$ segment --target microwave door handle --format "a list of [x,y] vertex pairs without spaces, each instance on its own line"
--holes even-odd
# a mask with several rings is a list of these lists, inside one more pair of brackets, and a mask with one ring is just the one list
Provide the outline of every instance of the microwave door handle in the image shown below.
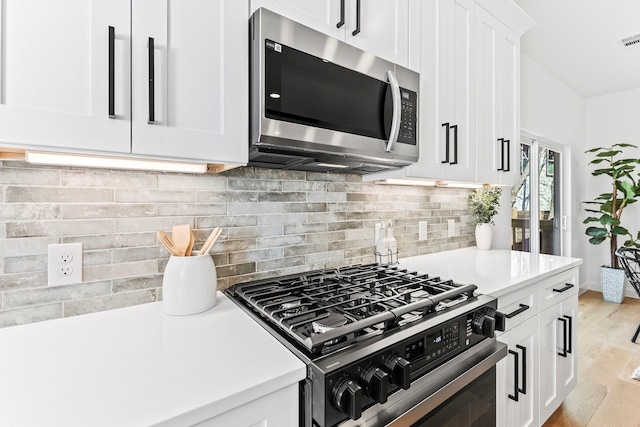
[[393,105],[393,111],[391,129],[388,142],[386,148],[386,152],[391,152],[394,144],[398,138],[400,128],[401,114],[401,101],[400,88],[397,80],[392,70],[387,70],[386,76],[389,82],[391,88]]

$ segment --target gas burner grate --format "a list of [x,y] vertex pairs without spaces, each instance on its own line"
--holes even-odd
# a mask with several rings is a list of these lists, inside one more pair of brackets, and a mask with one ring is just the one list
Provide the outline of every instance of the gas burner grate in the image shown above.
[[[321,270],[299,275],[239,284],[233,286],[232,292],[260,313],[269,323],[274,324],[288,336],[312,353],[321,353],[329,347],[344,345],[367,336],[410,323],[464,301],[473,296],[476,287],[472,285],[459,285],[451,281],[407,271],[394,266],[384,266],[370,264],[329,270]],[[329,327],[322,326],[329,319],[340,319],[340,324]]]

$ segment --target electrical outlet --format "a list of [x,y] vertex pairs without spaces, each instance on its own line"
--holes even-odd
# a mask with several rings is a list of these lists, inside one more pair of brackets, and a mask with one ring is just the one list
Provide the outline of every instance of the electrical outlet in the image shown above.
[[427,239],[427,221],[419,221],[419,241],[426,241]]
[[74,284],[82,282],[82,243],[73,243],[69,244],[52,244],[48,245],[48,286],[56,286]]
[[448,227],[447,228],[448,233],[448,237],[454,237],[455,235],[455,220],[451,219],[447,222]]

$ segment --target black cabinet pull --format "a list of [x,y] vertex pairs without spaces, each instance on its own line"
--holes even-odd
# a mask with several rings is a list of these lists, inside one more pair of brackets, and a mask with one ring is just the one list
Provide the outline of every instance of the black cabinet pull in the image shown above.
[[519,384],[519,372],[518,368],[519,362],[519,355],[516,351],[510,350],[507,351],[514,356],[514,393],[508,395],[509,398],[517,402],[518,402]]
[[525,394],[527,393],[526,389],[527,389],[526,383],[527,359],[527,351],[526,347],[520,345],[516,345],[516,348],[522,351],[522,388],[518,389],[520,393]]
[[337,28],[341,28],[345,23],[345,0],[341,0],[340,5],[340,20],[336,25]]
[[506,327],[506,319],[510,319],[523,312],[529,309],[530,307],[524,304],[519,303],[519,308],[512,312],[507,314],[497,311],[495,313],[496,326],[496,330],[505,331]]
[[500,159],[500,163],[501,163],[499,168],[496,169],[499,171],[503,171],[504,169],[504,139],[502,138],[500,138],[496,141],[499,143]]
[[505,172],[509,172],[510,170],[510,140],[504,140],[504,144],[506,144],[506,157],[507,161],[506,162],[507,166],[505,167],[503,171]]
[[457,164],[458,156],[458,125],[452,125],[450,128],[454,130],[454,158],[453,162],[449,163],[452,165]]
[[154,38],[150,37],[148,39],[148,100],[149,104],[148,109],[148,124],[153,124],[155,119],[155,105],[154,107],[155,101],[154,74]]
[[356,28],[352,33],[353,37],[360,33],[361,29],[361,0],[356,0]]
[[508,318],[512,318],[521,313],[525,311],[530,308],[530,307],[524,304],[519,304],[519,308],[514,311],[510,313],[505,315],[507,319]]
[[563,350],[562,352],[558,352],[558,356],[559,355],[566,358],[567,356],[567,320],[564,318],[558,318],[559,321],[563,323]]
[[569,330],[568,337],[568,342],[567,353],[572,353],[572,317],[567,315],[562,316],[567,319],[568,319],[568,332]]
[[574,284],[569,283],[565,283],[566,286],[560,289],[553,289],[553,292],[557,292],[561,293],[566,291],[574,287]]
[[109,26],[108,29],[108,114],[109,118],[114,119],[115,117],[115,29],[113,26]]
[[449,141],[450,129],[450,125],[448,122],[441,125],[442,127],[446,127],[445,144],[445,160],[441,161],[441,163],[449,163],[449,148],[450,146]]

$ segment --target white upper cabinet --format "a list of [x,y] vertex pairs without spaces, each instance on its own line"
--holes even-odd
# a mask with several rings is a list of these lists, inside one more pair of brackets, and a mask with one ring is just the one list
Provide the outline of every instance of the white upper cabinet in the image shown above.
[[[3,0],[0,14],[0,144],[12,146],[61,147],[77,150],[93,150],[126,153],[130,152],[130,118],[129,85],[130,63],[130,11],[129,0],[62,0],[54,2],[47,0]],[[110,102],[114,102],[111,113],[117,118],[110,118]],[[113,77],[110,90],[110,70]]]
[[215,0],[62,0],[55,2],[43,0],[4,0],[1,12],[0,99],[0,144],[24,148],[45,147],[52,149],[98,153],[114,153],[144,157],[192,160],[233,165],[245,165],[248,157],[248,2]]
[[415,70],[419,65],[417,60],[410,52],[416,52],[420,37],[417,20],[411,18],[409,13],[420,8],[419,0],[256,0],[251,0],[252,10],[263,7],[326,34],[344,41],[361,49],[393,62]]
[[[475,43],[475,5],[473,0],[438,0],[437,43],[438,48],[437,87],[437,119],[436,127],[437,139],[429,141],[422,140],[424,147],[424,142],[431,143],[431,149],[426,152],[434,155],[432,160],[442,165],[441,175],[442,179],[469,181],[475,178],[475,155],[476,151],[475,138],[475,85],[474,73],[475,65],[474,47]],[[434,83],[425,79],[421,88]]]
[[520,39],[516,34],[479,6],[476,13],[477,19],[476,29],[477,33],[477,135],[478,143],[477,174],[476,181],[510,185],[517,181],[520,174],[519,165],[519,95]]
[[246,163],[248,147],[248,5],[243,1],[180,0],[137,0],[132,3],[132,150],[134,154],[201,160],[219,163]]

